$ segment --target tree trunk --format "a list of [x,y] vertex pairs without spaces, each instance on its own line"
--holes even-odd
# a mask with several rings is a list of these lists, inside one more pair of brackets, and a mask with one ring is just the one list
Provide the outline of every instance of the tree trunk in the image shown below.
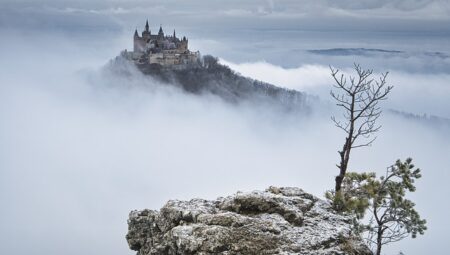
[[381,230],[379,230],[377,234],[377,244],[376,255],[381,255],[382,241],[382,236],[383,234]]
[[350,139],[352,138],[347,137],[342,151],[339,152],[341,159],[339,167],[340,171],[339,175],[335,177],[335,192],[337,192],[341,190],[342,183],[346,173],[350,154],[351,146]]
[[341,190],[342,183],[345,177],[349,160],[351,149],[352,149],[353,137],[355,121],[354,109],[355,105],[355,94],[352,94],[351,97],[350,113],[349,122],[349,128],[347,137],[343,147],[343,150],[340,152],[341,160],[339,167],[340,171],[339,175],[335,178],[336,185],[335,186],[335,192],[337,192]]

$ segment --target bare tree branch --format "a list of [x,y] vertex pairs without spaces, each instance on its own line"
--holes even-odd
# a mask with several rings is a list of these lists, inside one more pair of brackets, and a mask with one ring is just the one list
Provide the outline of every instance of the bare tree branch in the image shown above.
[[[340,162],[338,166],[340,173],[335,179],[335,191],[340,191],[347,169],[351,150],[355,148],[370,146],[376,138],[370,139],[371,135],[379,131],[381,126],[375,124],[382,112],[378,105],[380,101],[385,100],[393,87],[386,85],[387,72],[382,74],[378,79],[371,78],[373,74],[373,70],[369,69],[365,70],[360,65],[355,63],[354,68],[356,72],[356,76],[348,76],[348,78],[337,69],[330,66],[331,74],[335,82],[334,87],[337,91],[330,91],[331,97],[336,101],[336,105],[343,110],[343,120],[339,120],[333,116],[332,120],[337,127],[346,133],[346,138],[341,150],[338,152],[340,156]],[[355,145],[356,141],[361,139],[369,139],[368,141],[359,143]]]

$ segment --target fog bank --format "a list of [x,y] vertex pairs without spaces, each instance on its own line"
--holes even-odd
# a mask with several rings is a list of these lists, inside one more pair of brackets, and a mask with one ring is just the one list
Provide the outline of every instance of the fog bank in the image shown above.
[[[191,43],[204,53],[225,53],[220,56],[227,65],[246,76],[319,95],[322,103],[309,117],[298,118],[258,105],[235,106],[211,95],[195,96],[166,84],[161,84],[136,72],[130,78],[104,71],[107,61],[126,47],[130,48],[131,32],[110,29],[107,21],[105,31],[99,33],[91,27],[67,32],[49,28],[23,34],[20,29],[3,28],[0,44],[0,188],[0,226],[0,254],[131,254],[125,240],[127,213],[133,209],[149,208],[159,209],[167,199],[213,198],[242,190],[263,189],[270,185],[298,186],[319,196],[332,187],[338,159],[337,151],[343,141],[343,134],[333,126],[329,118],[334,108],[327,96],[331,82],[327,65],[332,64],[350,73],[354,57],[345,57],[346,61],[337,64],[341,58],[305,54],[302,50],[311,49],[305,36],[306,45],[283,66],[278,62],[291,53],[287,49],[303,37],[293,36],[294,42],[279,48],[277,42],[256,44],[249,37],[245,43],[236,46],[236,54],[227,40],[236,41],[241,37],[218,34]],[[437,195],[449,192],[447,184],[450,147],[447,127],[439,128],[385,113],[381,120],[383,127],[374,146],[355,151],[350,168],[359,171],[375,171],[380,173],[397,159],[411,156],[424,173],[414,198],[422,215],[429,223],[429,232],[415,240],[409,240],[387,247],[386,251],[395,254],[400,250],[408,254],[443,253],[447,250],[445,237],[450,223],[446,213],[450,206]],[[448,61],[417,57],[412,62],[402,62],[401,58],[388,61],[381,57],[366,59],[375,72],[391,71],[388,82],[396,87],[384,107],[417,113],[426,113],[449,117],[449,74],[444,64]],[[439,51],[444,37],[430,43],[428,48]],[[387,48],[403,47],[390,41]],[[72,19],[79,23],[82,16],[73,15]],[[90,25],[94,21],[82,20]],[[264,35],[270,37],[279,32]],[[325,46],[334,44],[330,40]]]

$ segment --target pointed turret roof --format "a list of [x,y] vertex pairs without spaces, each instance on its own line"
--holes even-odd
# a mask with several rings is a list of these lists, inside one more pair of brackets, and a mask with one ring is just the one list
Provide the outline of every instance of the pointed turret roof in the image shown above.
[[137,27],[135,30],[134,36],[136,37],[140,36],[138,34]]
[[146,31],[150,31],[149,30],[148,18],[146,22],[145,29]]
[[158,34],[163,34],[162,24],[161,26],[160,24],[160,28]]
[[174,28],[173,37],[176,38],[176,33]]

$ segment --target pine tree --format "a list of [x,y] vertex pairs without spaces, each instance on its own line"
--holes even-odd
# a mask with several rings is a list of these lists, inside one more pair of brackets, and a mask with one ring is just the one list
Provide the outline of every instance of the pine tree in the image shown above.
[[[424,234],[426,228],[426,220],[422,219],[419,214],[415,209],[415,203],[405,197],[408,192],[413,192],[417,189],[414,184],[417,179],[421,178],[420,169],[415,169],[410,157],[404,162],[397,160],[395,164],[387,168],[386,175],[376,179],[375,173],[347,173],[345,180],[342,184],[342,189],[338,192],[327,192],[326,197],[331,200],[336,210],[346,214],[353,215],[355,228],[357,232],[365,233],[368,244],[375,249],[375,254],[380,255],[382,247],[389,243],[399,241],[411,235],[413,239],[419,234]],[[360,221],[364,216],[367,211],[369,211],[370,219],[368,224],[364,224]]]

